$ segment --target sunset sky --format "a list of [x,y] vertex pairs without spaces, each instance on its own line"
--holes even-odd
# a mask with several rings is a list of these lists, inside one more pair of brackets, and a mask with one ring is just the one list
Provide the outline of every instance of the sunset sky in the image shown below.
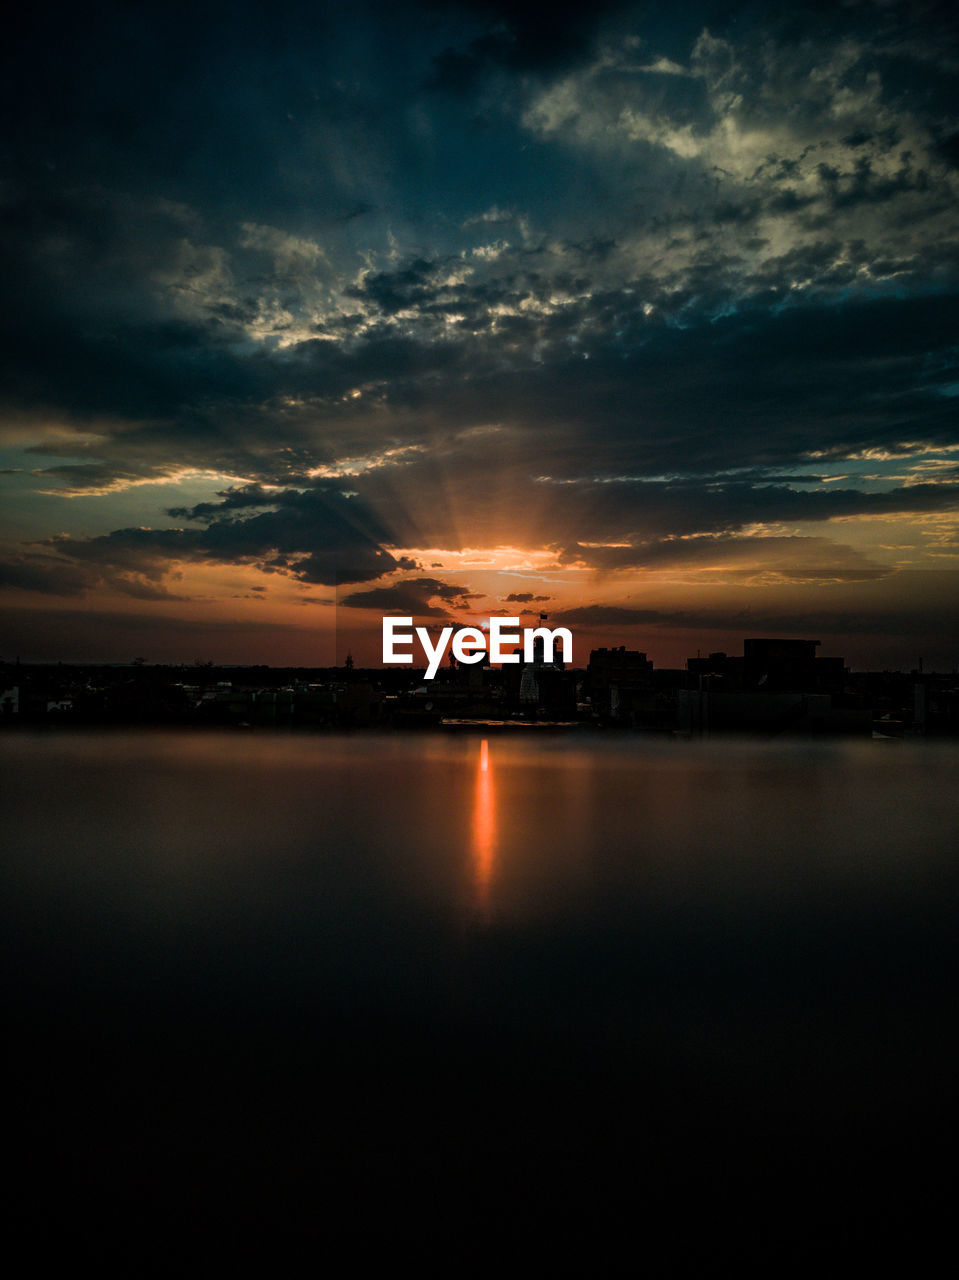
[[595,644],[626,644],[671,667],[699,649],[740,652],[745,635],[812,637],[856,668],[955,668],[959,660],[959,34],[950,6],[880,0],[833,4],[557,3],[546,23],[539,5],[498,0],[249,5],[196,3],[35,7],[6,33],[2,75],[0,479],[0,659],[325,664],[377,660],[383,613],[467,623],[500,611],[571,627],[581,662]]

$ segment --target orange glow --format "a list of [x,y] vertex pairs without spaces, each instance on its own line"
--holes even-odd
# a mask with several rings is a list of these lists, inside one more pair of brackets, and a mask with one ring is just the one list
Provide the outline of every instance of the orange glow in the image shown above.
[[496,802],[494,778],[490,765],[488,741],[484,739],[481,743],[479,765],[476,776],[472,830],[471,856],[473,861],[477,906],[482,916],[487,919],[490,911],[492,882],[494,871],[496,847]]

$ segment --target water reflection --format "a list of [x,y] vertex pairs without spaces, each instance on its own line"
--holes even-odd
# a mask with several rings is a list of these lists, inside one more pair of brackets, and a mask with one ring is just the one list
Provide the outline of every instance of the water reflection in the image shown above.
[[[482,1236],[511,1203],[520,1215],[558,1209],[571,1224],[630,1221],[641,1203],[671,1225],[681,1203],[711,1248],[725,1214],[747,1213],[734,1248],[781,1211],[789,1250],[803,1232],[820,1248],[835,1224],[851,1231],[850,1187],[863,1205],[904,1178],[900,1201],[874,1215],[880,1234],[902,1204],[945,1204],[957,1041],[959,861],[955,858],[959,748],[895,749],[866,744],[676,744],[621,735],[591,738],[254,734],[0,734],[0,799],[4,799],[0,894],[17,1121],[14,1152],[36,1152],[43,1187],[74,1166],[84,1222],[170,1220],[219,1196],[224,1236],[271,1204],[285,1224],[291,1203],[350,1247],[370,1234],[421,1250],[425,1202],[434,1221],[451,1224],[451,1248]],[[815,1190],[810,1208],[784,1193],[799,1172]],[[34,1234],[49,1228],[46,1200]]]
[[488,740],[483,739],[481,743],[475,781],[473,810],[471,856],[473,865],[476,896],[476,907],[482,919],[489,920],[491,913],[491,895],[494,873],[497,835],[496,814],[496,799],[494,775],[491,765]]

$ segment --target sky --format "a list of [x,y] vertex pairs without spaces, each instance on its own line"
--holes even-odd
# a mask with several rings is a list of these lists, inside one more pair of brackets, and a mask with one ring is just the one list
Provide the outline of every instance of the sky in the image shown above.
[[381,617],[398,611],[430,625],[469,624],[498,613],[570,627],[581,663],[595,644],[627,644],[667,667],[761,634],[809,637],[856,669],[955,669],[959,661],[959,34],[952,6],[873,0],[836,4],[556,3],[548,13],[527,2],[177,3],[33,7],[4,33],[0,159],[0,660],[267,663],[379,662]]

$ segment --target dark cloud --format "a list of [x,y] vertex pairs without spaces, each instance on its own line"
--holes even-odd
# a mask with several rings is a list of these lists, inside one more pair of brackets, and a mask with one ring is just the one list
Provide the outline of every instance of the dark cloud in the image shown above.
[[604,18],[627,7],[625,0],[603,0],[586,7],[573,0],[557,0],[545,15],[542,5],[533,0],[468,0],[464,3],[449,4],[442,0],[426,0],[425,11],[451,13],[461,17],[469,15],[479,27],[479,33],[446,47],[435,57],[432,71],[427,82],[430,88],[458,94],[474,91],[482,77],[496,69],[515,71],[554,71],[574,63],[590,51]]
[[[470,592],[468,588],[449,584],[433,578],[420,578],[401,581],[391,585],[379,587],[338,597],[338,604],[346,607],[371,610],[385,615],[396,614],[418,618],[429,617],[447,619],[449,607],[458,609],[468,607],[470,600],[480,598],[476,593]],[[434,604],[437,600],[443,603]]]
[[774,608],[735,605],[682,609],[647,609],[618,605],[596,604],[558,612],[550,618],[552,623],[601,633],[607,629],[649,631],[678,630],[716,635],[756,636],[765,635],[849,636],[856,633],[875,636],[904,637],[940,645],[945,627],[959,625],[959,596],[955,595],[956,574],[943,575],[930,574],[917,584],[916,574],[878,584],[866,578],[850,585],[840,608],[818,606],[808,587],[798,600],[794,597]]
[[94,494],[116,490],[147,480],[160,480],[164,478],[162,468],[143,467],[134,469],[104,462],[66,464],[34,470],[32,474],[40,481],[53,486],[55,491],[74,494]]
[[[565,549],[564,559],[583,559],[610,567],[640,566],[655,567],[658,563],[698,558],[698,548],[682,541],[683,536],[711,535],[702,548],[713,552],[734,546],[748,554],[760,551],[763,543],[729,539],[746,525],[781,522],[820,522],[842,517],[954,511],[959,503],[959,484],[918,484],[877,492],[828,486],[809,492],[773,485],[676,481],[655,483],[635,482],[583,485],[583,492],[568,501],[591,513],[590,523],[595,533],[627,541],[616,546],[574,543]],[[791,547],[801,551],[803,540],[775,539],[777,550],[788,556]],[[660,536],[668,530],[671,538],[664,542]]]
[[[193,662],[197,659],[239,664],[248,661],[251,653],[280,666],[285,664],[284,637],[272,623],[239,619],[232,614],[227,618],[164,617],[162,628],[153,613],[65,608],[56,610],[12,607],[0,614],[0,656],[8,660],[19,655],[33,654],[36,661],[129,661],[133,654],[143,653],[149,661]],[[311,620],[304,615],[304,630],[308,629]]]
[[15,559],[0,561],[0,589],[9,589],[64,596],[79,595],[98,580],[82,567],[53,557],[20,556]]
[[[77,563],[72,559],[54,554],[28,553],[0,562],[0,590],[10,590],[56,596],[78,596],[104,586],[135,599],[178,601],[188,598],[169,589],[158,580],[163,571],[152,565],[130,565],[122,568],[112,565]],[[62,542],[54,541],[53,548],[58,550]]]
[[[60,555],[88,563],[117,568],[132,567],[142,574],[158,576],[175,563],[183,560],[249,563],[267,571],[285,573],[307,583],[330,585],[366,581],[398,569],[401,564],[381,546],[388,533],[357,498],[327,487],[273,492],[256,485],[224,491],[219,502],[199,504],[191,509],[174,509],[174,513],[204,523],[203,529],[166,529],[129,528],[86,539],[59,537],[50,544]],[[253,511],[247,515],[236,515],[237,511]]]
[[729,579],[738,573],[751,577],[771,575],[798,581],[843,581],[885,576],[893,570],[873,563],[860,551],[831,538],[793,535],[749,535],[707,533],[684,537],[671,536],[638,545],[577,545],[566,548],[560,555],[565,562],[584,563],[601,570],[621,570],[633,568],[697,572],[716,569]]
[[552,620],[555,624],[593,628],[633,626],[649,626],[671,624],[688,625],[688,621],[692,615],[685,611],[666,611],[647,609],[639,609],[614,605],[594,604],[571,609],[562,610],[555,614]]

